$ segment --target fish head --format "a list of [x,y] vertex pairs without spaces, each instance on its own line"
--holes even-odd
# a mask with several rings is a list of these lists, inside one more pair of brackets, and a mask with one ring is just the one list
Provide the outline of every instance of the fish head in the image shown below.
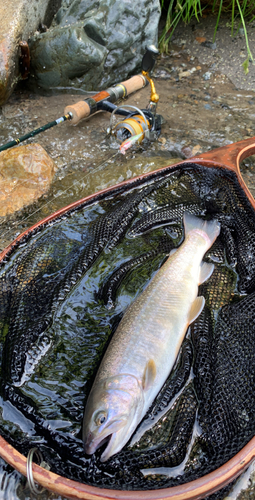
[[105,443],[108,443],[101,456],[101,461],[104,462],[123,448],[133,433],[141,419],[144,403],[143,390],[137,378],[131,375],[121,374],[94,383],[86,405],[83,422],[83,437],[85,453],[92,454]]

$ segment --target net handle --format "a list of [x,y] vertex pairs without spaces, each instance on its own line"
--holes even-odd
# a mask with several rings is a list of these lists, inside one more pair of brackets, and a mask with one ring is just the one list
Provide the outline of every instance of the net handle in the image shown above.
[[[241,451],[225,464],[211,473],[191,482],[176,487],[154,490],[133,491],[113,490],[94,487],[65,478],[43,468],[32,462],[32,470],[34,481],[43,487],[53,492],[68,498],[76,500],[197,500],[215,492],[227,485],[246,470],[255,457],[255,438],[253,438]],[[22,474],[26,477],[27,471],[27,458],[21,454],[0,436],[0,454],[3,459]]]

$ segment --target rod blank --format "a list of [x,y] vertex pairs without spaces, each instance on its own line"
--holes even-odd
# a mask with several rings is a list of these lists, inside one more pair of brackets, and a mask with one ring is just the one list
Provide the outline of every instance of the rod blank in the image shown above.
[[55,126],[67,120],[71,120],[71,115],[67,114],[65,114],[65,115],[51,122],[47,123],[47,124],[32,131],[20,137],[19,138],[9,142],[2,146],[0,146],[0,152],[8,149],[19,144],[20,143],[42,132],[46,131],[46,130]]

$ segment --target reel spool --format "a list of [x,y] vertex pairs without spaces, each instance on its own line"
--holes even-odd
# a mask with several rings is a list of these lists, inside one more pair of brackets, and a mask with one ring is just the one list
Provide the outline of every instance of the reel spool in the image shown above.
[[[121,144],[121,149],[126,150],[134,144],[140,144],[145,138],[154,142],[160,133],[163,120],[162,115],[154,115],[150,110],[142,110],[135,106],[127,105],[123,105],[118,107],[112,112],[110,120],[110,126],[107,132],[115,136],[116,140]],[[118,108],[126,108],[136,110],[129,114],[124,120],[120,121],[115,125],[113,125],[113,120],[115,112],[118,112]]]
[[[148,137],[150,130],[150,122],[147,118],[144,111],[135,106],[127,105],[123,105],[116,108],[111,114],[109,132],[110,133],[115,136],[118,142],[121,143],[132,136],[138,136],[139,134],[139,139],[137,141],[139,144],[145,137],[150,138]],[[115,113],[117,112],[119,108],[126,108],[131,109],[136,111],[130,113],[124,120],[120,121],[115,125],[113,125],[113,121]]]

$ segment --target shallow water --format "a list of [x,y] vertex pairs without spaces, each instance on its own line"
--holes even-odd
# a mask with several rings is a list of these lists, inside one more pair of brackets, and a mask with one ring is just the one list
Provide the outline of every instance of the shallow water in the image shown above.
[[[224,76],[214,73],[209,81],[205,81],[202,76],[208,68],[199,65],[196,60],[191,60],[179,47],[173,47],[170,55],[161,59],[155,72],[155,85],[160,97],[158,112],[163,115],[165,121],[159,141],[136,148],[124,156],[118,153],[117,146],[106,137],[106,130],[109,124],[109,114],[101,113],[73,127],[67,122],[37,136],[34,140],[42,145],[55,161],[58,168],[50,191],[36,203],[18,213],[0,220],[1,228],[0,249],[5,248],[10,241],[25,229],[55,211],[83,197],[132,177],[163,167],[186,157],[253,136],[253,127],[255,115],[255,92],[238,91]],[[76,95],[62,94],[55,96],[43,96],[30,94],[24,86],[15,92],[8,103],[3,107],[0,117],[0,143],[2,144],[62,115],[65,106],[83,98]],[[17,498],[21,499],[32,498],[27,488],[23,489],[25,483],[18,474],[2,463],[0,470],[2,474],[0,498]],[[254,157],[245,161],[242,166],[243,177],[251,192],[255,194]],[[146,106],[149,98],[148,87],[127,99],[129,104],[134,104],[142,108]],[[179,78],[179,71],[200,67],[188,78]],[[46,494],[39,498],[58,498],[54,495]]]

